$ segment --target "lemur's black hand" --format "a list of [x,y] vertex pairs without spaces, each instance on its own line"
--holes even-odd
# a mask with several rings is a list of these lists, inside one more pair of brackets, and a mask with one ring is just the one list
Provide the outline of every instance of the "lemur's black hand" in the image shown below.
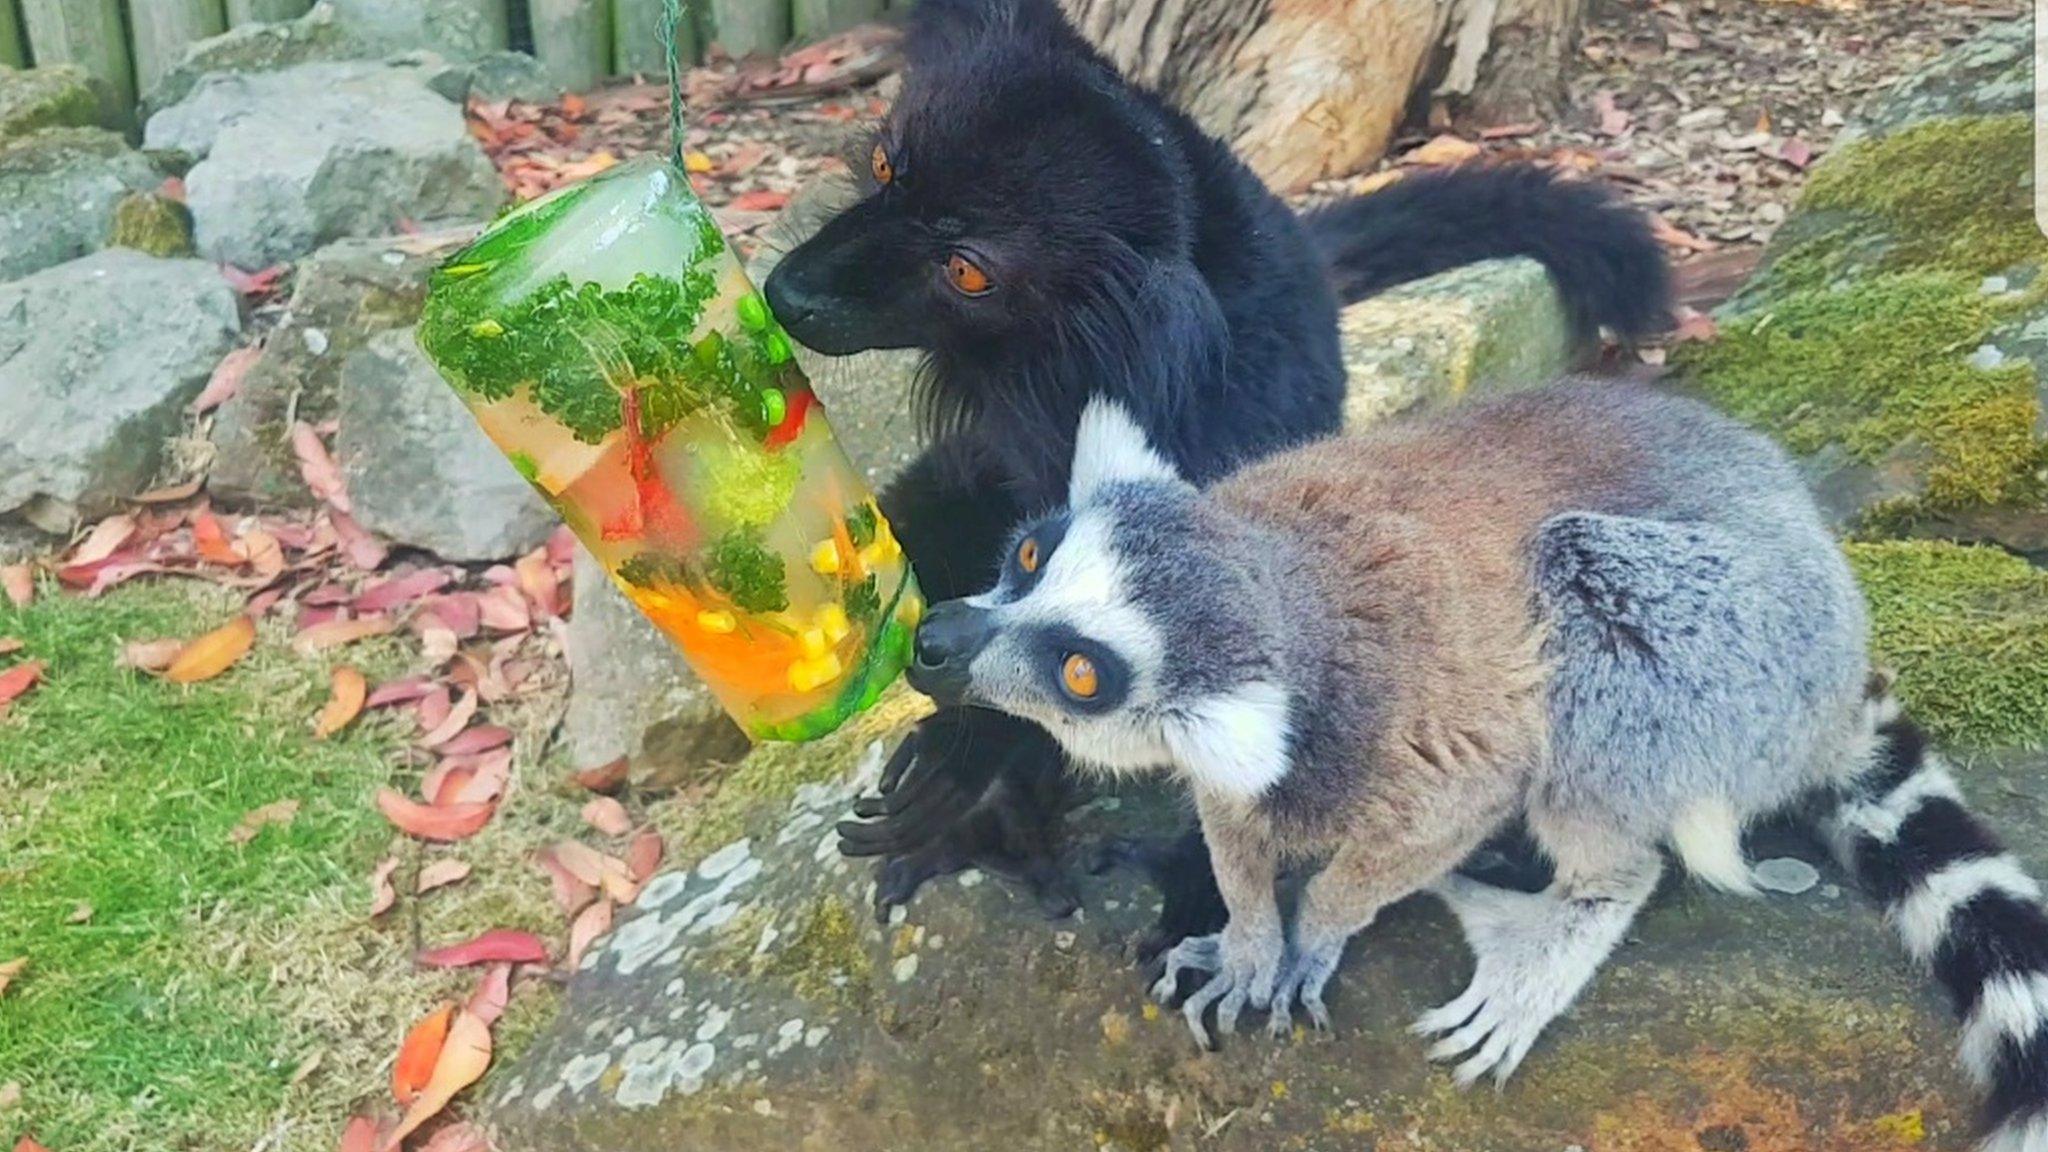
[[1016,721],[990,713],[955,708],[932,715],[899,745],[883,773],[878,795],[857,800],[853,812],[862,822],[843,821],[838,826],[843,854],[858,857],[907,854],[930,846],[960,825],[988,791],[1003,768]]

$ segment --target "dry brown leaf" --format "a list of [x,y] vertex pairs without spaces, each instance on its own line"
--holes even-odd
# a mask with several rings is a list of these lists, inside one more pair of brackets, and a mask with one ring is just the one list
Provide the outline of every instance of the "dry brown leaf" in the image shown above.
[[295,818],[301,803],[293,798],[267,804],[247,812],[229,835],[230,842],[237,845],[246,845],[256,838],[263,828],[271,825],[288,826]]
[[613,924],[613,904],[608,900],[597,900],[577,915],[571,926],[567,955],[564,962],[564,970],[573,972],[579,969],[583,957],[590,945],[611,931]]
[[453,859],[441,859],[433,862],[422,869],[416,881],[416,894],[425,894],[433,890],[460,882],[471,874],[471,866],[464,861]]
[[330,697],[315,720],[314,735],[316,739],[324,739],[340,731],[353,722],[363,709],[367,693],[367,683],[362,673],[349,665],[335,668],[331,676]]
[[17,637],[0,637],[0,655],[7,655],[21,650],[24,646],[24,642]]
[[509,1004],[510,980],[514,966],[510,963],[495,963],[488,968],[466,1005],[468,1011],[479,1018],[485,1025],[494,1025]]
[[137,522],[132,515],[124,513],[110,516],[98,523],[66,560],[67,565],[73,566],[94,564],[109,557],[136,534]]
[[73,925],[82,925],[88,923],[94,918],[95,908],[89,902],[79,902],[67,917],[66,922]]
[[299,464],[302,477],[315,497],[344,514],[353,513],[343,475],[317,432],[307,423],[300,421],[294,424],[290,432],[291,443]]
[[610,797],[600,796],[589,800],[581,809],[581,817],[590,827],[607,836],[620,837],[629,834],[634,826],[631,817],[620,801]]
[[235,548],[217,517],[209,510],[202,509],[192,516],[192,531],[194,547],[200,558],[205,562],[232,568],[246,563],[246,555]]
[[392,1088],[394,1097],[400,1105],[411,1105],[431,1077],[438,1063],[457,1009],[454,1004],[444,1004],[434,1012],[415,1023],[403,1039],[392,1073]]
[[626,860],[632,880],[643,884],[652,877],[660,865],[665,849],[664,841],[659,832],[650,827],[636,835],[627,850]]
[[0,996],[4,996],[9,985],[24,972],[29,963],[29,958],[25,955],[0,964]]
[[372,616],[353,619],[327,621],[302,630],[292,641],[293,650],[301,656],[309,656],[324,650],[353,643],[367,638],[389,634],[397,628],[397,620],[387,616]]
[[605,871],[603,854],[579,841],[565,840],[553,845],[553,856],[568,873],[583,883],[595,887],[601,884]]
[[28,564],[14,564],[0,567],[0,588],[4,590],[10,602],[16,607],[26,607],[33,601],[35,586],[33,570]]
[[220,674],[244,656],[252,647],[256,637],[255,623],[247,615],[240,615],[218,628],[193,640],[182,648],[165,669],[164,678],[173,683],[186,684],[204,681]]
[[142,504],[160,504],[177,503],[191,498],[204,486],[205,478],[201,476],[179,483],[149,490],[139,494],[133,498],[135,502]]
[[403,1139],[445,1108],[455,1095],[477,1081],[489,1067],[492,1053],[492,1041],[489,1026],[467,1010],[458,1012],[450,1028],[431,1076],[421,1089],[397,1127],[383,1145],[384,1152],[394,1152]]
[[11,1111],[20,1105],[23,1095],[23,1090],[19,1081],[9,1081],[0,1085],[0,1112]]
[[124,645],[116,661],[117,667],[129,668],[149,673],[161,673],[168,667],[185,645],[183,641],[172,638],[142,641],[131,641]]
[[366,1116],[353,1116],[347,1121],[339,1146],[338,1152],[375,1152],[378,1141],[378,1126],[374,1120]]
[[534,862],[549,874],[553,897],[565,915],[573,916],[595,899],[597,892],[595,885],[581,880],[564,866],[553,849],[544,848],[534,854]]
[[46,666],[43,661],[29,661],[0,670],[0,716],[4,716],[9,705],[39,683]]
[[379,809],[391,823],[411,835],[428,840],[450,842],[465,839],[479,831],[490,819],[495,810],[495,802],[433,806],[419,803],[389,788],[379,789],[376,799]]
[[1478,145],[1451,134],[1441,134],[1401,156],[1399,161],[1405,164],[1446,165],[1459,163],[1477,156],[1481,150]]
[[262,528],[251,528],[236,542],[235,550],[246,559],[256,576],[268,580],[282,573],[285,563],[282,547],[276,538]]
[[439,1128],[427,1142],[419,1148],[419,1152],[493,1152],[493,1148],[483,1131],[467,1121],[458,1121]]
[[373,894],[369,915],[373,919],[382,915],[394,906],[397,900],[397,892],[390,879],[401,862],[395,857],[386,857],[376,865],[370,877]]

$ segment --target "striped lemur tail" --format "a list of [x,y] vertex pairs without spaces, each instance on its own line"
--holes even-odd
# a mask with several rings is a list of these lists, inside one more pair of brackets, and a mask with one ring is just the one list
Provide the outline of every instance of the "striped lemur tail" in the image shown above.
[[1886,677],[1874,677],[1868,695],[1876,746],[1867,768],[1848,787],[1830,822],[1838,858],[1880,902],[1908,952],[1940,981],[1964,1022],[1960,1058],[1965,1070],[1987,1095],[1984,1152],[2048,1152],[2048,919],[2039,885],[1980,819],[1966,809],[1953,778],[1918,726],[1901,714]]

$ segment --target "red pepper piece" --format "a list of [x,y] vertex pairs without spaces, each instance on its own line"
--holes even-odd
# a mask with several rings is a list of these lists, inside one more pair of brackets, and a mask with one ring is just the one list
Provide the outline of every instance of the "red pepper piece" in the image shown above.
[[786,392],[786,412],[783,421],[770,431],[764,439],[764,445],[770,449],[779,449],[793,442],[802,431],[809,413],[816,403],[815,394],[807,387],[795,387]]

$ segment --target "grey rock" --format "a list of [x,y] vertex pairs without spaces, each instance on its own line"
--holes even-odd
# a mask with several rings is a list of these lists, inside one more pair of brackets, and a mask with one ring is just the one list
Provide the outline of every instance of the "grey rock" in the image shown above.
[[338,19],[332,5],[322,3],[293,21],[245,23],[217,36],[194,42],[143,97],[140,112],[145,121],[157,112],[182,102],[202,78],[213,73],[252,73],[274,71],[305,63],[366,59],[381,55],[385,50],[358,35]]
[[[1952,1062],[1957,1027],[1925,976],[1898,958],[1882,921],[1863,901],[1747,900],[1675,883],[1660,893],[1576,1006],[1552,1027],[1504,1091],[1457,1092],[1406,1027],[1417,1014],[1458,994],[1472,966],[1454,921],[1431,899],[1391,908],[1352,945],[1332,997],[1335,1032],[1274,1042],[1255,1015],[1213,1055],[1197,1052],[1178,1013],[1148,1008],[1128,944],[1151,923],[1156,894],[1127,873],[1080,878],[1083,914],[1055,927],[1009,887],[971,873],[931,884],[900,922],[881,926],[867,912],[869,868],[838,857],[830,825],[877,770],[888,739],[830,745],[823,781],[767,796],[738,839],[692,867],[661,874],[572,978],[566,1008],[488,1088],[484,1117],[504,1152],[639,1152],[682,1147],[757,1152],[809,1146],[806,1133],[829,1133],[832,1149],[1197,1149],[1374,1148],[1375,1134],[1395,1134],[1398,1146],[1543,1152],[1579,1145],[1662,1147],[1710,1127],[1737,1128],[1723,1147],[1865,1147],[1878,1120],[1916,1111],[1931,1152],[1969,1149],[1975,1098]],[[2034,865],[2048,862],[2041,761],[1982,762],[1962,784]],[[1175,799],[1134,789],[1114,808],[1091,804],[1075,817],[1081,837],[1153,832],[1175,824]]]
[[674,643],[659,631],[621,592],[594,558],[579,546],[573,576],[574,602],[567,643],[572,683],[562,729],[572,763],[585,768],[630,755],[641,769],[662,777],[679,777],[700,769],[707,761],[734,758],[745,749],[746,739],[691,670]]
[[0,281],[9,280],[83,256],[107,246],[114,228],[117,207],[126,196],[156,187],[163,179],[149,160],[112,132],[90,127],[51,127],[0,143]]
[[218,411],[210,434],[216,450],[208,488],[218,500],[272,506],[310,506],[312,499],[300,475],[289,442],[289,427],[294,418],[317,422],[336,416],[340,371],[347,358],[379,332],[410,327],[420,317],[428,274],[444,258],[476,234],[472,227],[410,237],[343,240],[317,250],[298,265],[289,306],[267,341],[264,355],[248,373],[238,394]]
[[1340,334],[1347,377],[1346,426],[1354,429],[1418,407],[1452,402],[1472,394],[1544,383],[1569,366],[1573,351],[1570,325],[1562,301],[1543,267],[1530,259],[1485,261],[1392,289],[1347,307],[1340,316]]
[[454,59],[469,59],[508,47],[507,7],[501,0],[331,0],[336,20],[356,36],[373,45],[390,50],[426,48]]
[[0,517],[13,512],[51,531],[102,511],[146,488],[157,472],[165,439],[182,429],[187,405],[240,334],[237,297],[211,264],[194,260],[166,260],[125,249],[112,249],[0,286],[0,429]]
[[460,108],[430,87],[439,74],[435,66],[355,62],[301,64],[275,72],[203,76],[184,100],[149,119],[145,145],[184,153],[198,160],[185,179],[200,250],[208,257],[253,269],[297,257],[334,238],[391,233],[401,221],[445,221],[489,218],[507,196],[495,169],[467,130]]
[[43,128],[105,126],[100,123],[100,99],[88,74],[80,66],[64,64],[21,70],[0,66],[0,144]]
[[522,52],[505,51],[488,53],[477,58],[470,64],[468,96],[488,102],[511,100],[533,103],[551,102],[561,97],[563,86],[551,77],[541,63],[531,55]]
[[2030,17],[1989,26],[1899,83],[1874,95],[1853,113],[1849,125],[1838,139],[1838,145],[1864,136],[1884,135],[1932,118],[2033,112],[2035,91],[2032,75],[2033,31]]
[[346,478],[355,517],[366,529],[394,542],[424,549],[450,560],[467,562],[509,559],[540,545],[556,523],[553,513],[482,432],[459,399],[417,347],[410,329],[396,329],[376,334],[346,359],[341,375],[336,458]]

